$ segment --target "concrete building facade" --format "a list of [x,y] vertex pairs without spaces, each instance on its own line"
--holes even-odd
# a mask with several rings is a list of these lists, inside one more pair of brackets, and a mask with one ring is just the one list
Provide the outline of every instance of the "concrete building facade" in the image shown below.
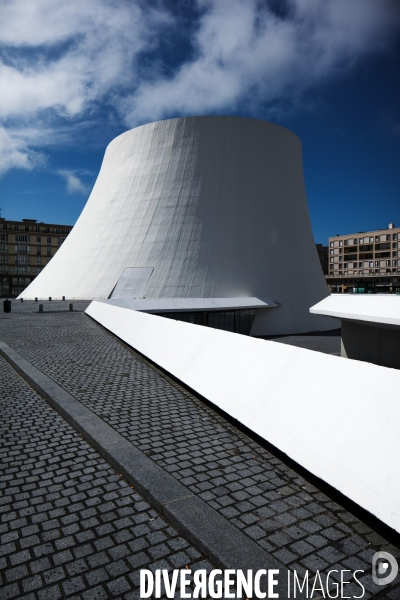
[[[291,333],[333,328],[331,321],[309,314],[309,307],[326,296],[328,292],[313,239],[305,191],[300,140],[290,131],[268,122],[232,117],[188,117],[147,124],[122,134],[108,145],[99,175],[89,199],[71,234],[56,257],[23,293],[21,297],[116,298],[268,298],[269,306],[257,309],[251,331],[252,335]],[[293,256],[297,256],[297,264],[293,266]],[[301,264],[307,264],[307,270],[301,270]]]
[[400,228],[390,223],[387,229],[378,229],[374,231],[335,236],[329,238],[329,270],[327,281],[331,293],[351,292],[360,293],[391,293],[400,292]]
[[49,262],[59,249],[72,229],[72,226],[46,223],[30,219],[19,221],[0,218],[0,297],[17,297],[30,284]]

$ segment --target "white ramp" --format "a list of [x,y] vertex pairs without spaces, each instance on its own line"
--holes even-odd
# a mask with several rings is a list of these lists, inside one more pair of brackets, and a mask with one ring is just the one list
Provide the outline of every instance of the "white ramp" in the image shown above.
[[256,433],[274,445],[312,473],[322,479],[400,533],[400,401],[399,397],[400,379],[399,371],[290,346],[172,320],[93,301],[85,312],[121,339],[162,367]]

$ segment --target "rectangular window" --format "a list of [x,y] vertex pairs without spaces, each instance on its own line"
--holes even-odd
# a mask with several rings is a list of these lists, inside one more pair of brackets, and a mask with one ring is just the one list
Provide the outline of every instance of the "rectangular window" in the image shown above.
[[36,250],[37,255],[41,255],[41,248],[39,245]]
[[398,235],[399,234],[395,233],[393,235],[393,240],[397,240],[398,239]]
[[51,248],[47,248],[47,254],[48,256],[51,255]]
[[50,233],[50,228],[48,227],[45,228],[45,233]]
[[60,228],[56,228],[56,231],[54,231],[58,234],[60,234],[61,233],[61,229]]
[[37,243],[41,243],[41,238],[39,235],[37,238],[36,236],[36,241]]
[[363,264],[362,262],[359,262],[359,268],[362,268]]
[[8,242],[8,234],[0,234],[0,241],[4,242]]
[[36,232],[40,232],[40,227],[38,226],[36,226],[35,229]]
[[341,241],[339,241],[339,246],[342,247],[343,246],[343,242]]
[[371,262],[373,261],[369,262],[369,267],[372,268],[373,266],[373,262]]
[[357,245],[357,240],[355,237],[353,240],[353,245]]
[[392,266],[397,266],[397,260],[392,260]]
[[387,267],[390,266],[390,260],[386,260],[385,262],[385,266]]
[[393,257],[397,257],[398,256],[398,252],[397,251],[393,251],[392,254]]
[[355,263],[357,262],[353,263],[353,269],[356,269],[357,267],[357,263]]
[[375,261],[375,267],[379,267],[379,261]]
[[388,233],[386,236],[386,241],[390,241],[391,237],[390,233],[389,235]]
[[51,240],[52,238],[51,237],[47,237],[47,244],[51,244]]
[[16,236],[16,241],[21,242],[25,242],[25,243],[30,241],[30,237],[26,235],[20,235],[20,234]]
[[374,238],[373,237],[369,237],[369,241],[371,244],[374,240]]
[[36,263],[40,265],[41,263],[41,256],[37,256]]

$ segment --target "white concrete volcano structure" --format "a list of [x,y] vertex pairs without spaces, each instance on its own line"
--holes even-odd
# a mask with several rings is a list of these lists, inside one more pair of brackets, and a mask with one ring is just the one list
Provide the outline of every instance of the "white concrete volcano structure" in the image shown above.
[[252,335],[295,333],[335,328],[334,319],[310,314],[308,309],[328,295],[313,238],[308,212],[303,175],[301,144],[296,135],[284,128],[264,121],[233,117],[208,116],[173,119],[144,125],[118,136],[108,145],[99,175],[89,199],[73,230],[53,259],[21,295],[25,299],[53,297],[93,299],[122,298],[240,299],[247,298],[269,299],[264,308],[258,308],[251,331]]

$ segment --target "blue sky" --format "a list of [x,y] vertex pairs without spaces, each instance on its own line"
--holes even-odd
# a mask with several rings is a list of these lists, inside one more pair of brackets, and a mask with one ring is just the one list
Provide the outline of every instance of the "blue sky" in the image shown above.
[[98,173],[106,145],[119,133],[138,125],[160,119],[185,115],[228,114],[269,120],[292,129],[302,140],[305,178],[315,242],[326,243],[328,236],[386,227],[391,220],[400,226],[400,5],[398,0],[157,0],[2,0],[0,7],[0,201],[3,216],[10,219],[34,218],[39,220],[73,225],[83,208]]

